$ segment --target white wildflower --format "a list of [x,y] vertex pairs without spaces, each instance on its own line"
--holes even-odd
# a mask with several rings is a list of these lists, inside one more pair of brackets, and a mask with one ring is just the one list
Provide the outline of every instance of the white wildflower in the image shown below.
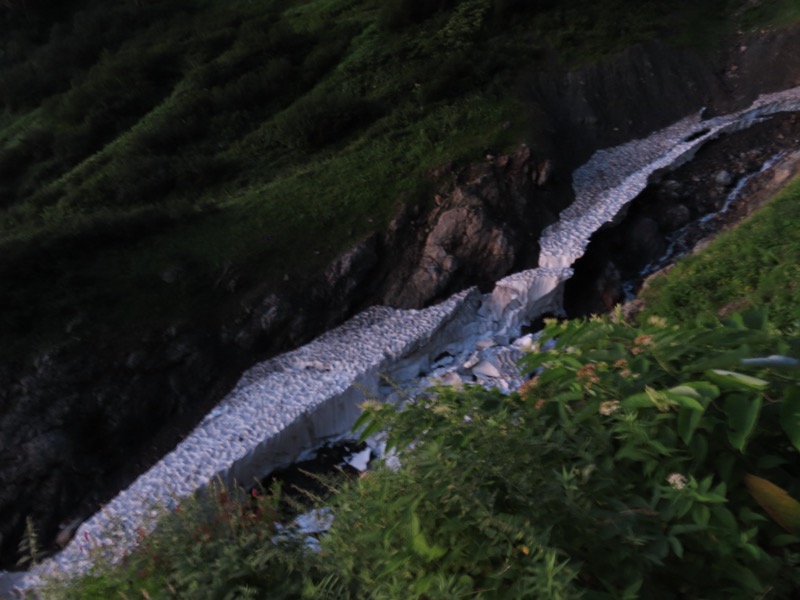
[[620,402],[616,400],[611,401],[606,401],[600,404],[599,410],[600,414],[605,416],[609,416],[617,412],[620,408]]
[[667,481],[672,488],[678,490],[684,489],[688,481],[686,477],[679,473],[672,473],[667,477]]

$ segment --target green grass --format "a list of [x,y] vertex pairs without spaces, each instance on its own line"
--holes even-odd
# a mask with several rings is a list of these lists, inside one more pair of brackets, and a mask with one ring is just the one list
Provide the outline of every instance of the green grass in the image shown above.
[[772,320],[776,326],[786,329],[797,328],[800,324],[800,197],[800,179],[796,179],[750,219],[729,232],[720,234],[704,252],[683,259],[665,276],[656,277],[642,295],[646,302],[646,315],[656,314],[686,322],[694,320],[713,320],[719,316],[754,306],[768,306]]
[[743,25],[747,28],[770,27],[784,27],[796,23],[800,16],[800,4],[793,0],[764,0],[760,2],[748,4],[743,12]]

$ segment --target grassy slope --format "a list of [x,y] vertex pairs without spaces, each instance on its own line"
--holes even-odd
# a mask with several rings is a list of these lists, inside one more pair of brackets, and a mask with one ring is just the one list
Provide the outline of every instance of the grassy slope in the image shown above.
[[[686,15],[662,0],[644,2],[571,0],[563,3],[465,0],[440,3],[448,8],[403,21],[408,1],[313,0],[122,2],[111,5],[76,0],[58,22],[41,24],[34,17],[12,20],[5,14],[4,62],[0,63],[0,275],[5,283],[0,299],[0,329],[4,352],[18,353],[59,333],[77,315],[90,315],[97,330],[114,327],[117,336],[181,318],[212,315],[228,297],[214,286],[225,273],[237,273],[245,285],[301,278],[389,219],[404,193],[414,193],[426,170],[449,159],[474,160],[487,148],[503,149],[524,140],[536,144],[539,133],[515,98],[514,81],[521,68],[539,61],[545,48],[553,48],[569,63],[591,60],[684,22]],[[179,285],[165,286],[158,274],[173,265],[182,265],[186,274]],[[708,10],[699,21],[721,29],[730,25],[727,12]]]
[[708,321],[731,312],[764,305],[769,306],[771,321],[782,329],[797,328],[800,323],[800,234],[800,179],[795,179],[781,193],[749,220],[730,231],[719,235],[708,248],[679,262],[667,275],[655,278],[642,295],[646,302],[645,316],[655,314],[685,322],[695,320]]

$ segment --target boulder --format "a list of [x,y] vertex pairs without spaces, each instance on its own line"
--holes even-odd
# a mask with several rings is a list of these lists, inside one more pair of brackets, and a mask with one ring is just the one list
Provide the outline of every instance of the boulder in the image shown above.
[[660,228],[667,232],[675,231],[686,225],[691,219],[691,211],[686,205],[679,203],[665,205],[661,207],[656,216],[657,221]]
[[554,166],[548,159],[537,163],[528,145],[522,145],[512,154],[487,158],[484,162],[448,173],[436,171],[441,183],[433,194],[433,206],[427,214],[411,215],[407,209],[393,220],[382,246],[386,248],[403,247],[405,252],[382,284],[384,303],[403,308],[413,308],[423,306],[473,284],[490,283],[508,274],[520,260],[522,255],[534,253],[536,235],[546,223],[541,220],[542,207],[533,201],[538,195],[537,189],[549,181]]
[[629,255],[637,257],[637,261],[643,264],[650,262],[662,254],[665,246],[663,236],[660,231],[659,224],[654,219],[647,217],[641,217],[634,222],[626,234]]
[[719,170],[714,176],[714,182],[718,185],[725,187],[730,186],[733,181],[733,177],[731,173],[726,170]]

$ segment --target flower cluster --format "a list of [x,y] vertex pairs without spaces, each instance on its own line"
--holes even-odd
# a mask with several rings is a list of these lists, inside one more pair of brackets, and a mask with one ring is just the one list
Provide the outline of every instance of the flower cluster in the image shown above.
[[628,361],[624,358],[621,358],[614,363],[614,367],[620,370],[620,376],[624,378],[632,378],[633,374],[629,367]]
[[526,397],[530,395],[538,383],[539,376],[538,375],[526,381],[521,385],[519,389],[519,393],[522,397]]
[[653,337],[648,334],[642,334],[635,338],[634,342],[634,346],[631,350],[632,355],[637,355],[645,352],[647,347],[653,345]]
[[688,482],[687,478],[683,475],[679,473],[672,473],[667,477],[667,481],[672,488],[678,490],[683,490]]
[[600,378],[597,374],[597,365],[592,363],[588,363],[578,370],[576,374],[578,381],[587,388],[591,388],[592,385],[600,382]]
[[617,412],[620,408],[620,402],[616,400],[612,400],[610,401],[606,401],[601,403],[599,410],[600,414],[605,416],[609,416]]

